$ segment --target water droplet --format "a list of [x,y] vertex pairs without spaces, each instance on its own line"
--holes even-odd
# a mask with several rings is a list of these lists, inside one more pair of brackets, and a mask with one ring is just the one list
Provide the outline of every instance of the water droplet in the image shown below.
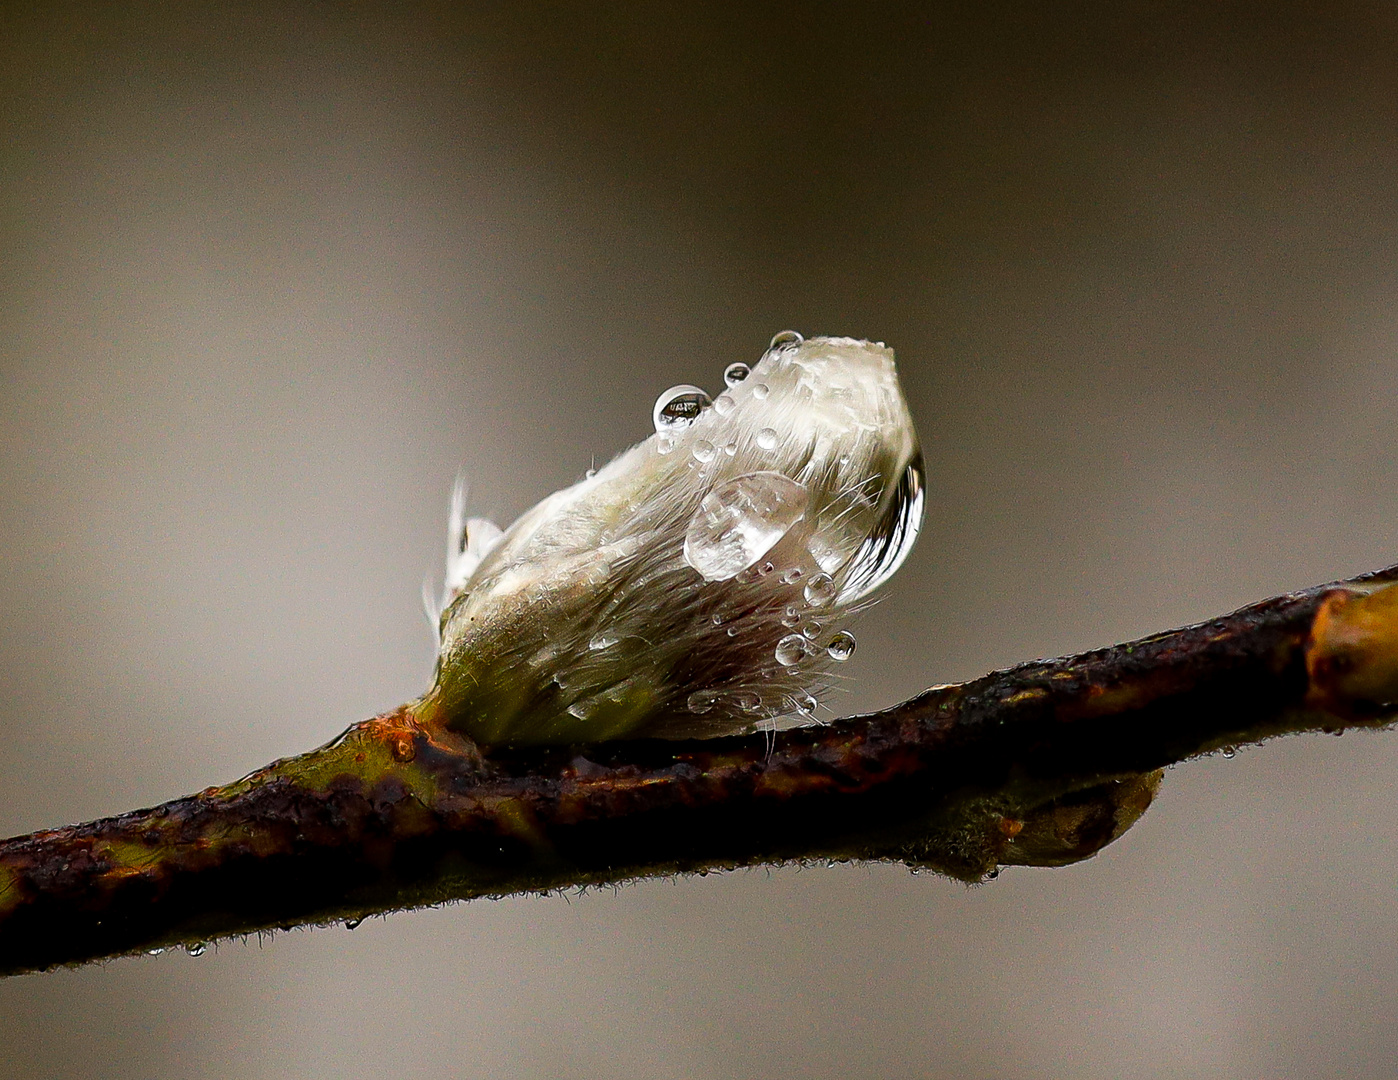
[[890,577],[902,564],[911,550],[921,528],[924,503],[922,460],[919,454],[908,464],[886,509],[851,561],[840,597],[842,603],[852,603],[870,593]]
[[725,383],[730,389],[747,379],[751,371],[750,366],[742,362],[735,362],[726,368],[723,375]]
[[755,383],[752,388],[753,397],[758,400],[764,400],[769,396],[770,392],[769,387],[764,383]]
[[711,690],[699,690],[689,695],[686,702],[688,710],[692,713],[701,714],[710,711],[715,705],[719,697],[718,692]]
[[830,574],[820,573],[811,578],[804,590],[804,597],[808,603],[817,606],[825,605],[834,597],[836,590],[836,585]]
[[988,879],[992,880],[998,878],[1000,875],[1001,871],[999,867],[995,867],[986,875]]
[[153,957],[162,955],[165,951],[165,948],[155,948],[153,949],[147,950],[147,955]]
[[794,567],[784,572],[781,577],[781,581],[785,584],[792,584],[800,580],[803,575],[802,569],[798,567]]
[[731,626],[727,628],[726,633],[730,638],[738,636],[739,631],[737,627]]
[[589,479],[593,478],[596,474],[596,468],[590,468],[585,471],[585,479]]
[[804,486],[779,473],[763,471],[743,475],[719,485],[704,498],[688,527],[684,547],[684,560],[708,581],[729,580],[761,559],[804,515],[809,495]]
[[783,626],[790,628],[797,626],[800,621],[800,614],[797,608],[793,606],[788,606],[785,610],[784,614],[781,620]]
[[185,950],[189,956],[194,957],[202,956],[208,950],[208,942],[197,942],[185,945]]
[[737,450],[737,444],[735,441],[731,441],[724,445],[723,450],[726,455],[731,457],[735,455]]
[[725,392],[719,395],[714,404],[714,410],[720,416],[729,416],[734,410],[736,406],[736,400],[729,394]]
[[674,449],[674,440],[668,435],[661,434],[657,436],[655,445],[658,453],[663,455],[668,454]]
[[712,443],[706,440],[701,439],[696,441],[692,449],[692,453],[694,458],[701,463],[708,463],[712,461],[716,454],[716,449]]
[[738,691],[732,695],[732,703],[745,713],[755,713],[761,711],[761,698],[757,693],[750,691]]
[[1223,757],[1230,759],[1234,758],[1237,752],[1236,747],[1230,745],[1222,748]]
[[717,612],[712,615],[711,620],[714,626],[721,626],[725,620],[724,615]]
[[831,659],[840,662],[848,660],[855,650],[856,640],[850,632],[841,630],[834,635],[827,646],[827,652]]
[[774,564],[770,560],[761,564],[757,569],[757,576],[764,577],[772,573],[775,568]]
[[657,432],[680,429],[689,425],[714,403],[709,395],[699,387],[681,383],[665,391],[657,398],[653,411],[653,422]]
[[793,347],[801,344],[804,340],[803,336],[798,332],[790,330],[784,330],[773,336],[769,345],[769,350],[775,350]]
[[347,920],[343,923],[345,930],[352,931],[358,928],[364,920],[362,916],[354,919]]
[[775,652],[775,659],[784,666],[791,666],[800,662],[804,658],[808,645],[807,641],[801,634],[789,634],[781,639],[778,643]]
[[778,440],[777,432],[772,428],[769,427],[759,430],[756,436],[756,443],[761,449],[768,450],[772,450],[777,446]]
[[805,623],[801,629],[802,634],[813,641],[818,635],[821,628],[820,623],[813,620]]
[[616,644],[621,639],[618,635],[611,633],[603,632],[592,637],[589,642],[589,649],[595,651],[599,651],[607,649]]
[[804,694],[797,699],[797,709],[799,713],[805,716],[814,716],[818,703],[814,697],[809,694]]

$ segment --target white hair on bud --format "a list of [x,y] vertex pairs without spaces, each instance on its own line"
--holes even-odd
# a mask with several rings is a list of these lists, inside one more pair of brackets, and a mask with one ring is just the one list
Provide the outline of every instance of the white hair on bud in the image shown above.
[[746,377],[729,367],[730,386],[714,400],[695,386],[674,387],[656,401],[654,434],[579,483],[544,499],[503,532],[483,519],[466,519],[460,481],[453,495],[436,689],[449,724],[483,743],[555,743],[641,736],[702,737],[815,722],[814,708],[829,684],[829,668],[854,648],[841,623],[904,561],[921,525],[923,497],[920,451],[889,348],[847,338],[802,338],[782,333]]

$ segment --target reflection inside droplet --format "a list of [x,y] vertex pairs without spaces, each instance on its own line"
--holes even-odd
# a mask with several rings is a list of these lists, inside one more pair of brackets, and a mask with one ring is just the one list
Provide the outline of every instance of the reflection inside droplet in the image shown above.
[[827,652],[831,659],[840,662],[848,660],[855,650],[856,642],[852,633],[843,630],[836,633],[831,639],[827,647]]
[[726,368],[723,375],[726,386],[731,388],[746,380],[751,371],[750,365],[742,362],[735,362]]
[[681,384],[668,389],[657,398],[653,411],[653,420],[656,432],[663,432],[688,426],[714,402],[704,390],[693,385]]

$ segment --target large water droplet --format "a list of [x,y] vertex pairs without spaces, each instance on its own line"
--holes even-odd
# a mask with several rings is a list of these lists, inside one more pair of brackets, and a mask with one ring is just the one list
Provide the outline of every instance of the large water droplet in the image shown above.
[[756,436],[756,443],[761,449],[768,450],[772,450],[777,446],[778,440],[777,432],[772,428],[769,427],[759,430]]
[[684,560],[708,581],[730,580],[763,557],[804,514],[809,494],[804,486],[777,472],[762,471],[739,476],[718,486],[706,496],[688,526],[684,546]]
[[840,662],[848,660],[855,650],[856,640],[851,632],[841,630],[834,635],[827,646],[827,652],[831,659]]
[[804,657],[809,644],[806,638],[799,634],[789,634],[781,639],[778,643],[775,652],[775,659],[784,666],[791,666],[800,662]]
[[726,386],[731,388],[746,380],[751,371],[750,365],[742,362],[735,362],[726,368],[723,375]]
[[661,432],[680,429],[689,425],[713,403],[709,395],[699,387],[681,383],[665,391],[657,398],[653,411],[653,420],[656,431]]
[[834,579],[828,573],[820,573],[811,578],[805,587],[804,594],[806,601],[812,605],[819,606],[826,604],[834,597],[836,590]]
[[702,464],[706,464],[713,461],[717,451],[713,444],[707,440],[700,439],[696,441],[691,451],[694,458]]
[[805,338],[799,333],[792,330],[784,330],[774,335],[769,344],[769,351],[793,347],[802,344]]
[[872,592],[897,571],[912,549],[921,527],[924,507],[924,493],[921,455],[917,454],[907,466],[886,508],[874,528],[861,545],[850,564],[840,596],[841,603],[852,603]]

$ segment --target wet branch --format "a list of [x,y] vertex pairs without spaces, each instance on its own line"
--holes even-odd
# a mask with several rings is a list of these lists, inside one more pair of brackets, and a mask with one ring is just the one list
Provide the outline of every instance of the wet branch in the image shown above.
[[14,973],[278,927],[337,921],[440,902],[793,860],[894,860],[976,882],[1005,864],[1055,866],[1087,858],[1125,831],[1148,807],[1164,766],[1201,753],[1290,732],[1388,724],[1398,712],[1398,590],[1397,568],[1265,601],[1202,624],[1063,659],[1033,662],[958,685],[935,687],[890,710],[778,735],[681,742],[639,741],[483,752],[441,724],[431,697],[354,726],[323,748],[273,764],[242,780],[145,810],[0,842],[0,973]]

